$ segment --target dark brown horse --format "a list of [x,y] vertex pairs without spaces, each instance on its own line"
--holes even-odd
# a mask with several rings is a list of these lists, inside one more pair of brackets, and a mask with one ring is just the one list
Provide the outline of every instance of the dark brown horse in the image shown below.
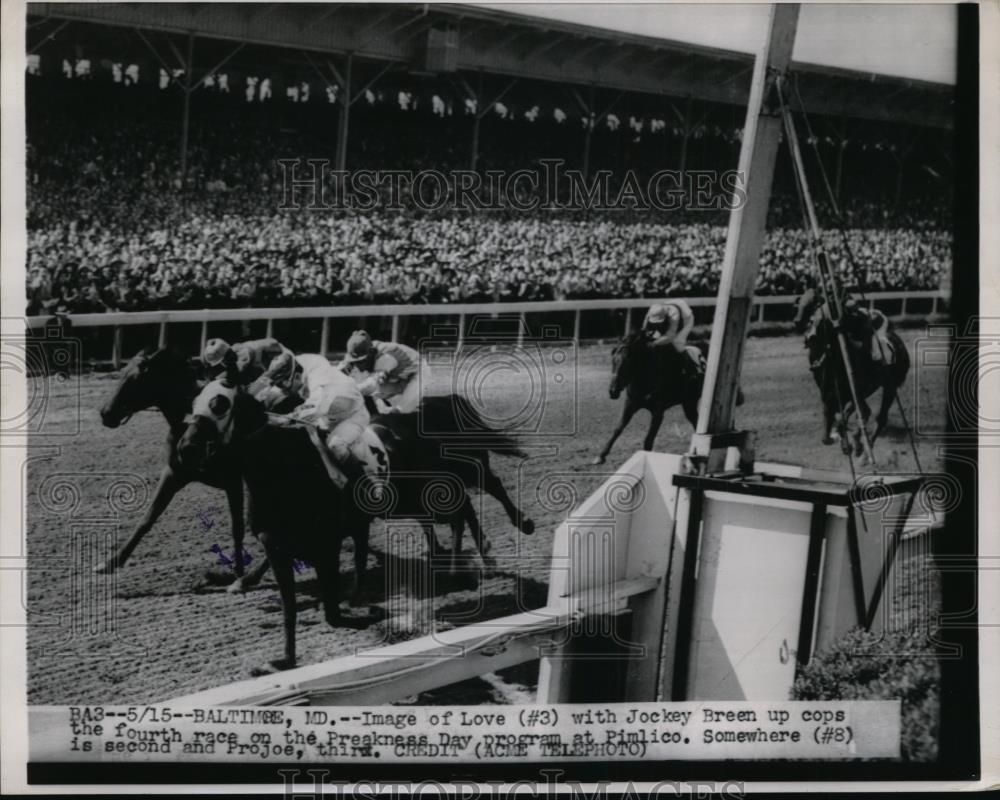
[[861,422],[850,437],[847,430],[848,420],[856,410],[836,329],[829,317],[816,313],[823,299],[815,292],[809,289],[800,299],[795,320],[796,329],[805,333],[805,344],[808,354],[811,373],[820,391],[824,420],[822,443],[828,445],[839,439],[845,454],[852,452],[859,457],[864,453],[862,438],[872,413],[866,400],[878,390],[882,390],[875,430],[870,439],[872,445],[887,426],[889,411],[910,368],[910,356],[904,343],[894,331],[889,330],[886,336],[889,348],[880,362],[872,359],[869,339],[873,335],[870,328],[859,323],[852,326],[849,319],[844,326],[849,349],[848,358],[860,409]]
[[178,441],[178,459],[185,468],[194,471],[205,469],[221,456],[239,465],[238,473],[249,491],[251,528],[263,546],[279,588],[283,610],[285,637],[284,656],[252,670],[259,675],[296,666],[296,608],[294,572],[296,559],[306,560],[317,571],[325,617],[330,626],[359,627],[359,619],[341,615],[339,592],[340,555],[342,540],[349,535],[355,540],[356,597],[361,592],[368,554],[368,517],[358,514],[350,498],[351,484],[342,491],[335,488],[306,430],[269,425],[265,407],[247,393],[227,386],[224,381],[212,381],[202,391],[212,395],[211,409],[216,418],[198,414],[189,422]]
[[165,461],[148,511],[131,536],[115,555],[95,568],[98,573],[112,572],[124,565],[143,537],[147,534],[178,492],[189,483],[197,482],[225,491],[232,521],[233,563],[237,578],[229,587],[229,591],[240,591],[258,581],[267,567],[266,562],[258,565],[250,576],[245,576],[243,547],[245,531],[243,485],[237,465],[224,455],[197,469],[187,467],[177,458],[177,442],[186,429],[186,418],[190,413],[193,400],[201,389],[201,382],[186,358],[170,350],[147,348],[130,360],[123,370],[114,392],[100,410],[101,421],[109,428],[116,428],[126,423],[135,413],[156,407],[164,417],[168,429],[165,452]]
[[[362,596],[367,564],[369,524],[373,518],[418,519],[428,532],[434,554],[433,521],[450,521],[458,538],[468,521],[483,555],[487,549],[465,488],[477,485],[500,499],[512,521],[527,534],[535,527],[513,503],[489,465],[489,451],[520,454],[513,439],[489,428],[465,401],[454,397],[426,398],[417,414],[385,414],[372,423],[390,453],[390,481],[378,501],[369,494],[365,478],[355,479],[342,490],[335,489],[306,430],[268,425],[265,407],[247,394],[228,387],[224,381],[216,381],[204,387],[202,401],[210,394],[219,399],[198,404],[212,412],[195,415],[178,442],[179,460],[190,469],[201,469],[225,451],[237,462],[250,494],[252,530],[263,544],[281,592],[286,632],[284,657],[270,663],[264,670],[285,669],[295,665],[295,591],[293,570],[296,558],[306,560],[317,569],[327,622],[335,626],[356,626],[357,618],[342,616],[339,606],[339,560],[342,539],[354,538],[355,580],[354,603]],[[453,460],[442,444],[450,441],[461,456]],[[421,418],[426,428],[435,431],[433,438],[422,436]],[[460,549],[456,540],[452,553]]]
[[[684,354],[679,353],[672,347],[649,347],[642,332],[635,332],[624,338],[612,351],[612,374],[608,394],[613,401],[625,392],[625,403],[618,423],[592,464],[603,464],[616,441],[637,411],[647,408],[651,415],[649,428],[642,448],[648,451],[652,449],[666,410],[680,403],[688,421],[694,426],[697,422],[698,408],[704,376],[704,357],[699,347],[688,346]],[[682,362],[685,358],[689,359],[688,365]]]

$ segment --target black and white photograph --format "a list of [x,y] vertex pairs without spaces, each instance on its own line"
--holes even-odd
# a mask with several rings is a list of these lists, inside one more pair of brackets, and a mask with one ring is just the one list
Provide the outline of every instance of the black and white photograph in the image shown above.
[[997,9],[970,3],[587,3],[3,2],[2,468],[2,724],[4,792],[228,788],[319,798],[349,786],[470,798],[534,791],[749,794],[760,781],[797,791],[858,790],[906,780],[975,791],[996,782],[997,530],[997,350],[996,133]]

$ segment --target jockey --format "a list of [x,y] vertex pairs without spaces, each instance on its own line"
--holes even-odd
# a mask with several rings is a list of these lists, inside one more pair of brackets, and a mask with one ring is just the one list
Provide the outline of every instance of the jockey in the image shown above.
[[365,330],[356,330],[347,342],[347,353],[339,368],[348,375],[357,372],[370,373],[366,379],[358,376],[360,392],[366,396],[371,395],[389,405],[388,411],[399,413],[410,413],[416,410],[420,401],[420,383],[428,378],[425,364],[416,350],[396,342],[384,342],[373,340]]
[[314,354],[303,354],[296,357],[285,353],[272,361],[273,380],[287,383],[289,387],[305,399],[287,418],[291,422],[303,422],[323,433],[327,450],[341,466],[359,465],[364,473],[374,478],[384,479],[388,474],[388,460],[385,450],[377,436],[368,429],[369,414],[358,386],[323,356]]
[[683,299],[671,299],[665,303],[653,305],[646,313],[642,326],[642,333],[647,343],[651,348],[672,347],[678,354],[685,356],[681,362],[682,368],[686,373],[696,366],[686,356],[687,338],[694,325],[694,315],[688,304]]
[[231,346],[223,339],[213,338],[207,342],[203,356],[205,362],[216,375],[224,371],[232,384],[246,387],[263,377],[273,378],[272,369],[276,360],[280,356],[294,357],[290,350],[273,338],[268,338],[236,343]]
[[848,295],[844,302],[841,326],[846,336],[856,351],[861,351],[867,344],[870,358],[873,363],[893,364],[893,350],[888,338],[889,322],[886,316],[877,309],[863,307],[853,295]]

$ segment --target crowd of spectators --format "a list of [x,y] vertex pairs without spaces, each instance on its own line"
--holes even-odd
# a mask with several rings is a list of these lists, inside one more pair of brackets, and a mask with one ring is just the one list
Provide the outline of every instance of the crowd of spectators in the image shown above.
[[[715,293],[726,235],[724,212],[534,212],[282,211],[278,158],[314,155],[309,137],[216,123],[192,127],[186,183],[178,179],[176,129],[136,121],[108,126],[33,124],[29,115],[27,300],[29,314],[252,306],[469,302],[624,297],[703,296]],[[845,203],[845,237],[834,229],[823,235],[833,263],[847,269],[846,239],[860,272],[844,277],[871,290],[934,289],[950,269],[950,236],[940,204],[913,197],[895,207],[873,201]],[[793,294],[811,283],[811,250],[796,201],[777,191],[761,258],[759,294]],[[379,146],[360,137],[359,165],[378,168]],[[433,154],[423,153],[415,167],[434,166]]]

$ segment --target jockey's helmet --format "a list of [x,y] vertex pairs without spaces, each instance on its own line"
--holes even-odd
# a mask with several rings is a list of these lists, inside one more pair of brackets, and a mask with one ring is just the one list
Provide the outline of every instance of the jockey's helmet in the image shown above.
[[349,338],[347,345],[347,359],[351,362],[359,362],[365,360],[373,352],[374,348],[372,339],[366,331],[362,330],[355,330]]
[[211,366],[217,366],[223,362],[227,353],[231,350],[230,345],[222,339],[218,338],[213,338],[207,342],[203,356],[205,363]]
[[646,323],[652,325],[661,325],[667,321],[667,311],[664,305],[660,304],[653,304],[647,313],[646,318]]

